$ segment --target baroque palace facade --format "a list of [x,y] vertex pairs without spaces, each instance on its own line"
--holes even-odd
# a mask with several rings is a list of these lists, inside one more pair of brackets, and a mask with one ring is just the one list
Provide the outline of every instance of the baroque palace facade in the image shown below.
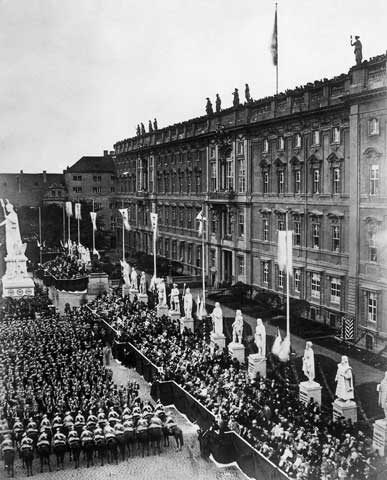
[[[114,146],[118,180],[116,200],[117,207],[128,207],[132,229],[128,239],[130,247],[149,253],[153,251],[150,211],[157,212],[159,216],[158,254],[183,263],[186,272],[193,275],[201,272],[201,240],[198,236],[196,216],[203,207],[206,219],[205,238],[208,283],[213,286],[240,281],[280,293],[286,292],[286,276],[277,266],[277,231],[284,229],[287,211],[289,227],[294,233],[293,266],[290,288],[291,296],[311,302],[310,318],[338,327],[343,316],[355,318],[356,338],[362,337],[368,348],[379,348],[387,338],[387,170],[386,55],[380,55],[351,68],[347,74],[315,82],[278,95],[247,103],[118,142]],[[117,229],[122,227],[117,219]]]

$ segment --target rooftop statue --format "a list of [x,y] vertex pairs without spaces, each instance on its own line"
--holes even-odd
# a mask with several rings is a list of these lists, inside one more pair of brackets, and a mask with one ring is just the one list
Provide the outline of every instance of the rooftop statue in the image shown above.
[[355,40],[353,43],[352,37],[351,35],[350,40],[350,42],[351,46],[355,46],[354,51],[356,62],[357,65],[361,64],[363,56],[362,53],[362,44],[359,36],[355,36]]
[[219,95],[220,94],[216,94],[216,113],[220,113],[221,111],[221,99]]
[[233,106],[236,107],[240,105],[239,94],[238,90],[236,87],[233,93]]
[[213,107],[211,102],[209,98],[207,96],[206,111],[207,115],[212,115],[213,113]]

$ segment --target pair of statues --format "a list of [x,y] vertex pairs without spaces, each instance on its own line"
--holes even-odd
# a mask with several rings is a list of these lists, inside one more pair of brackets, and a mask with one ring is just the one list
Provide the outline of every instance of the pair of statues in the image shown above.
[[171,311],[176,312],[180,314],[180,299],[179,295],[180,295],[178,287],[176,283],[174,283],[170,294],[170,307]]

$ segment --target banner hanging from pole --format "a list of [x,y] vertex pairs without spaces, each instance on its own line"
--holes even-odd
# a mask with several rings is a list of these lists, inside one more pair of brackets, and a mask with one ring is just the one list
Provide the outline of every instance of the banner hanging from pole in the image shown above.
[[96,231],[97,229],[96,221],[97,213],[95,212],[90,212],[90,215],[93,228],[93,231]]
[[278,35],[277,14],[277,5],[276,7],[275,14],[274,25],[271,43],[271,51],[272,55],[273,65],[276,66],[278,65]]
[[73,215],[72,205],[72,202],[66,202],[65,205],[66,210],[66,214],[69,218],[70,217]]
[[127,231],[131,230],[130,223],[129,225],[128,213],[128,209],[126,208],[122,208],[124,209],[119,209],[119,211],[122,217],[124,227]]
[[284,271],[288,268],[289,275],[292,275],[292,263],[293,241],[293,231],[278,231],[278,256],[277,260],[279,269],[280,271]]
[[79,203],[75,203],[74,208],[75,215],[75,219],[79,220],[83,219],[81,217],[81,204]]
[[151,212],[150,215],[152,229],[155,236],[157,236],[158,220],[158,214],[156,213]]
[[198,235],[201,236],[203,235],[203,229],[204,223],[206,220],[206,219],[203,214],[203,210],[201,210],[195,219],[199,221]]

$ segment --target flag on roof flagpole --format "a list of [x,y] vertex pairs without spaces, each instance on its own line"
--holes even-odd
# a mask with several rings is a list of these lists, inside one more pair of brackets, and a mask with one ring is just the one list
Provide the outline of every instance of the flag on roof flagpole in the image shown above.
[[277,13],[277,2],[275,5],[275,12],[274,25],[271,43],[271,49],[273,64],[276,68],[276,94],[278,94],[278,34]]
[[128,218],[128,209],[126,208],[121,208],[123,209],[119,209],[119,211],[122,217],[123,223],[123,227],[124,225],[125,230],[129,231],[131,229]]

